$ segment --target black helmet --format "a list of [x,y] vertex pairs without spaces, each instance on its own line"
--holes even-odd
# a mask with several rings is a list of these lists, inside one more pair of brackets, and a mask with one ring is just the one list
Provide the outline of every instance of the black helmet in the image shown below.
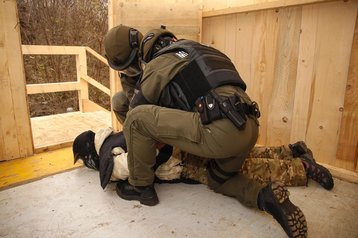
[[105,55],[110,66],[112,68],[119,71],[123,71],[130,67],[134,63],[139,63],[134,61],[137,59],[139,46],[143,36],[138,30],[123,25],[119,25],[109,30],[105,37],[104,41]]
[[162,27],[159,29],[154,29],[148,32],[143,38],[140,48],[140,55],[142,59],[145,63],[148,63],[153,57],[153,55],[161,49],[169,45],[173,42],[177,40],[174,34],[166,30],[164,26],[160,26]]
[[95,133],[93,131],[89,130],[89,131],[84,132],[77,136],[74,141],[73,146],[74,163],[75,163],[80,159],[84,162],[85,166],[92,169],[99,170],[99,157],[96,151],[94,141],[95,137]]

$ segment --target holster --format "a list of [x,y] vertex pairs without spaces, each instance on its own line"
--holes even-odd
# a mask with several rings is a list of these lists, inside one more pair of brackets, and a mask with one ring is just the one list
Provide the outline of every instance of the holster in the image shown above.
[[196,102],[196,107],[199,113],[201,118],[202,124],[208,124],[216,120],[224,118],[228,118],[239,130],[243,130],[245,127],[247,119],[247,115],[251,115],[257,118],[261,117],[260,116],[260,112],[257,103],[253,101],[250,105],[243,101],[239,94],[235,94],[228,97],[222,98],[213,91],[209,91],[208,95],[200,97]]

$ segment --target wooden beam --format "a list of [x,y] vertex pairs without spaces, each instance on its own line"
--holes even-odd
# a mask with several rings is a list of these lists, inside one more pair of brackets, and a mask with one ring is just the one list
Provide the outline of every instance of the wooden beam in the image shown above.
[[358,184],[358,173],[340,168],[329,165],[328,164],[320,163],[322,165],[328,169],[331,173],[333,177],[346,181]]
[[40,45],[22,45],[22,53],[25,55],[76,55],[81,54],[86,47],[74,46],[60,46]]
[[83,108],[84,106],[83,112],[93,112],[102,111],[110,113],[109,111],[96,103],[88,99],[84,99],[83,102]]
[[109,66],[107,61],[106,58],[99,54],[95,51],[89,47],[86,47],[86,51],[91,54],[96,58],[108,66]]
[[69,91],[80,90],[80,86],[78,82],[63,82],[61,83],[56,83],[36,84],[30,84],[26,85],[27,93],[28,94],[48,93],[56,92]]
[[[16,0],[9,0],[5,1],[0,1],[0,92],[0,103],[1,107],[0,124],[0,161],[13,159],[28,156],[33,154],[33,142],[31,134],[31,127],[28,107],[26,100],[26,89],[25,87],[26,81],[21,49],[20,27],[17,8]],[[1,176],[4,175],[0,172]]]
[[275,1],[267,2],[262,2],[254,4],[246,5],[247,6],[234,7],[216,10],[208,11],[203,11],[202,16],[203,18],[223,15],[239,13],[257,11],[261,10],[265,10],[279,8],[293,6],[303,5],[319,3],[334,1],[338,1],[336,0],[279,0]]
[[91,77],[87,75],[81,75],[81,79],[82,79],[86,81],[100,90],[110,96],[110,89],[106,87]]

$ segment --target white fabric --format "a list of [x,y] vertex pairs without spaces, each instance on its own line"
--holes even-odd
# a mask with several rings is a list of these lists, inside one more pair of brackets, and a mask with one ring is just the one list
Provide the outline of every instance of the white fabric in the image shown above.
[[[114,147],[112,151],[114,162],[114,166],[113,170],[110,181],[126,180],[129,176],[128,164],[127,159],[127,153],[120,147]],[[157,177],[162,180],[171,180],[180,178],[183,167],[181,164],[181,160],[173,157],[169,157],[171,158],[165,163],[159,166],[155,172]],[[114,130],[110,127],[99,130],[95,135],[95,148],[98,155],[102,145],[106,138],[112,134]],[[160,153],[157,149],[157,155]]]
[[113,133],[113,129],[111,127],[107,127],[107,128],[100,129],[95,135],[95,141],[94,139],[95,147],[96,151],[98,155],[101,147],[106,138],[112,134]]
[[159,179],[164,180],[168,180],[179,179],[183,170],[183,165],[181,164],[181,160],[177,158],[171,156],[167,162],[160,165],[155,172],[155,174]]
[[[128,179],[129,175],[128,165],[127,160],[127,153],[120,153],[122,154],[115,155],[114,158],[114,166],[111,178],[111,181],[124,180]],[[122,148],[120,147],[116,147],[119,148],[124,152]],[[112,151],[115,149],[116,149],[115,147]]]

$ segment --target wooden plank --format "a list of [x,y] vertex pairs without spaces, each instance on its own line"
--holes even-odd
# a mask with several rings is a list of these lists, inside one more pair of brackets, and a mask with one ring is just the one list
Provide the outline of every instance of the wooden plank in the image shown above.
[[2,133],[1,147],[3,150],[3,155],[0,160],[7,160],[31,155],[33,151],[31,132],[28,109],[26,101],[25,82],[25,77],[22,59],[20,33],[19,25],[17,15],[16,1],[4,1],[0,2],[0,84],[0,104],[2,108],[0,133]]
[[[128,25],[137,29],[144,34],[151,29],[160,27],[160,25],[165,24],[168,30],[172,31],[178,38],[184,38],[195,40],[199,40],[201,19],[199,19],[198,12],[201,6],[201,0],[185,1],[187,0],[168,0],[156,1],[134,0],[128,0],[126,1],[110,1],[109,5],[112,12],[109,12],[109,17],[114,20],[109,25],[114,26],[120,24]],[[148,9],[150,9],[150,14],[148,14]]]
[[236,30],[237,16],[238,15],[235,14],[231,15],[225,16],[225,51],[227,56],[235,63],[236,55],[236,46],[237,48],[236,39],[237,39],[236,34]]
[[349,2],[333,2],[320,5],[317,28],[315,63],[315,79],[314,84],[312,112],[309,123],[307,138],[308,143],[317,156],[318,161],[329,164],[335,165],[337,147],[342,116],[342,109],[344,105],[344,97],[346,89],[346,84],[348,76],[348,70],[355,24],[357,11],[357,1],[351,1]]
[[65,148],[54,151],[38,154],[21,159],[0,163],[0,190],[6,189],[12,187],[26,183],[43,178],[47,176],[74,169],[83,166],[81,162],[74,164],[73,156],[72,147]]
[[229,53],[225,51],[226,43],[226,33],[225,26],[226,20],[225,16],[220,16],[211,19],[210,26],[211,33],[208,40],[209,40],[208,45],[217,49],[225,53]]
[[99,105],[88,99],[83,100],[84,112],[89,112],[104,111],[110,113],[109,111]]
[[[264,1],[245,2],[239,1],[235,1],[235,7],[229,6],[231,5],[226,5],[221,2],[217,1],[214,6],[221,9],[216,10],[212,10],[206,11],[207,7],[205,7],[206,1],[204,0],[204,10],[202,15],[204,18],[208,17],[219,16],[223,15],[239,13],[256,11],[273,9],[290,7],[291,6],[295,6],[311,4],[327,2],[334,1],[338,0],[286,0]],[[213,4],[211,7],[213,8]]]
[[260,135],[257,143],[267,145],[268,130],[269,124],[268,125],[269,108],[270,102],[273,96],[272,90],[274,81],[275,60],[277,49],[277,37],[279,28],[278,21],[278,12],[271,10],[257,12],[251,13],[255,15],[255,23],[252,38],[251,36],[252,44],[252,53],[251,60],[252,74],[251,81],[254,86],[252,90],[253,94],[250,96],[257,101],[260,107],[261,115],[260,120]]
[[290,131],[292,123],[292,115],[294,99],[293,95],[294,95],[297,70],[297,62],[299,45],[302,7],[290,7],[292,8],[281,9],[278,13],[278,20],[279,28],[277,40],[274,80],[272,90],[273,95],[270,101],[268,112],[267,145],[280,145],[288,143],[290,139]]
[[82,79],[86,81],[103,92],[110,96],[110,89],[100,83],[91,77],[87,75],[81,75],[81,79]]
[[[257,100],[256,97],[258,95],[254,95],[254,86],[253,82],[254,68],[255,62],[252,62],[253,56],[252,58],[253,46],[253,36],[255,28],[255,24],[256,14],[254,13],[249,13],[245,14],[237,14],[236,33],[235,46],[236,44],[235,60],[234,58],[235,65],[241,77],[245,82],[247,86],[247,92],[249,96],[250,96],[252,100]],[[212,19],[210,18],[204,18],[207,19]]]
[[312,108],[311,109],[312,101],[312,85],[314,81],[315,55],[317,31],[317,26],[319,5],[309,5],[302,8],[302,14],[301,33],[299,49],[298,65],[294,101],[294,110],[293,108],[290,142],[295,142],[301,140],[305,141],[308,127],[308,124]]
[[83,50],[87,48],[86,47],[78,46],[68,46],[38,45],[22,45],[22,53],[25,55],[77,55],[83,52]]
[[89,130],[97,131],[102,128],[111,126],[111,117],[109,112],[101,111],[97,111],[95,112],[88,112],[84,113],[80,112],[74,112],[38,117],[31,118],[31,121],[33,129],[33,135],[35,148],[38,153],[38,149],[42,150],[40,151],[49,150],[54,148],[58,148],[62,146],[66,146],[73,141],[75,137],[84,131]]
[[99,54],[95,51],[89,47],[86,47],[86,51],[102,62],[108,66],[109,66],[107,61],[106,58]]
[[26,84],[27,94],[29,94],[48,93],[55,92],[69,91],[80,90],[80,86],[78,82],[61,82],[59,83],[55,83],[35,84]]
[[83,75],[87,75],[87,61],[85,48],[84,47],[82,51],[80,54],[76,55],[76,63],[77,81],[80,85],[80,89],[78,92],[79,107],[80,111],[83,111],[83,107],[82,103],[84,99],[89,99],[88,90],[88,85],[87,81],[81,79],[82,74]]
[[347,85],[345,95],[344,105],[338,144],[336,165],[342,168],[358,171],[358,127],[357,129],[358,121],[358,54],[358,15],[357,17],[354,35],[349,68]]
[[331,173],[333,177],[357,184],[358,184],[358,173],[347,170],[327,164],[321,163],[322,165],[328,169]]

